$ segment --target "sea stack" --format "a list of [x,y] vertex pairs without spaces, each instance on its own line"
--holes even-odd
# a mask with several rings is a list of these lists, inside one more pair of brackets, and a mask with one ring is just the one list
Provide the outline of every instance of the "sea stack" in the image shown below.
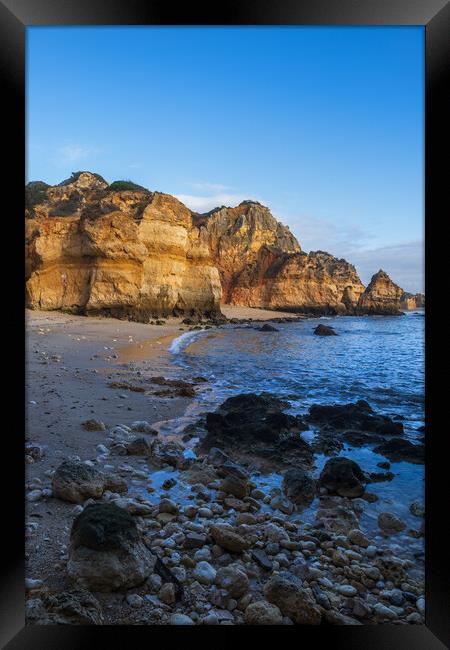
[[386,272],[380,269],[372,278],[368,286],[360,297],[358,302],[357,309],[358,313],[371,313],[383,315],[398,315],[402,314],[400,309],[401,305],[401,298],[404,293],[402,289],[392,281]]

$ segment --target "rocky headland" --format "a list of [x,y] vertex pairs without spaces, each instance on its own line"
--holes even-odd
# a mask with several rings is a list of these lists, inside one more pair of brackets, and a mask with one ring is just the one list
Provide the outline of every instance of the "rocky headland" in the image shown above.
[[88,172],[77,172],[56,187],[37,181],[26,185],[26,303],[29,308],[48,310],[54,309],[86,315],[104,315],[146,322],[153,318],[175,315],[204,315],[214,318],[220,315],[220,304],[226,304],[310,314],[402,314],[401,310],[424,306],[424,297],[407,295],[381,270],[374,275],[368,287],[364,287],[353,265],[322,251],[305,253],[289,229],[274,218],[268,208],[255,201],[245,201],[235,207],[221,207],[204,214],[194,213],[173,196],[148,190],[129,182],[119,181],[109,184],[99,175]]

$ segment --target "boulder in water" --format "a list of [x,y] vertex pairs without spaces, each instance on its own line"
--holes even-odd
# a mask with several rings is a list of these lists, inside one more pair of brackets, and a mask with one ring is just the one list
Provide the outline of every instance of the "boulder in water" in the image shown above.
[[321,487],[325,487],[331,494],[338,494],[339,496],[352,498],[359,497],[364,493],[367,480],[363,472],[357,463],[345,457],[336,457],[328,460],[325,465],[319,477],[319,483]]
[[279,330],[275,327],[271,325],[266,323],[261,327],[257,329],[262,332],[278,332]]
[[425,461],[425,452],[423,444],[414,444],[407,440],[396,437],[384,442],[373,450],[386,457],[393,462],[404,461],[417,464],[423,464]]
[[318,336],[336,336],[337,334],[335,330],[331,327],[326,325],[320,324],[314,329],[314,334]]
[[316,481],[309,476],[302,468],[291,468],[284,474],[282,486],[285,493],[294,504],[305,505],[311,502],[314,498],[317,492]]
[[268,442],[273,442],[279,439],[280,434],[284,434],[294,430],[299,430],[301,425],[301,419],[292,415],[284,413],[283,410],[289,406],[287,402],[267,393],[258,394],[250,393],[235,396],[227,399],[216,412],[207,414],[206,425],[210,440],[217,438],[230,439],[240,441],[251,438]]
[[402,422],[394,421],[386,416],[376,414],[370,406],[365,400],[360,400],[354,403],[325,405],[313,405],[305,419],[314,424],[334,430],[346,430],[359,431],[373,433],[381,435],[399,435],[403,434],[404,428]]

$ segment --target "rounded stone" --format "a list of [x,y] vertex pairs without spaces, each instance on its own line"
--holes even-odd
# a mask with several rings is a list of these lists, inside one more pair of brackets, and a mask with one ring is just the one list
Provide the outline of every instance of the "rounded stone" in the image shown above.
[[170,625],[195,625],[195,622],[188,616],[184,614],[179,613],[175,613],[170,617],[169,622]]
[[389,534],[397,532],[400,532],[406,528],[406,524],[400,519],[396,516],[391,513],[385,512],[381,512],[378,517],[378,525],[381,530],[386,533]]
[[257,601],[248,605],[245,611],[245,623],[251,625],[280,625],[283,621],[283,617],[278,607],[266,601]]
[[201,560],[196,566],[193,571],[193,575],[195,579],[202,584],[209,585],[213,584],[216,578],[216,571],[213,566],[206,561]]
[[237,565],[231,565],[218,569],[215,582],[220,588],[225,589],[232,598],[239,598],[248,592],[249,588],[249,581],[247,575]]

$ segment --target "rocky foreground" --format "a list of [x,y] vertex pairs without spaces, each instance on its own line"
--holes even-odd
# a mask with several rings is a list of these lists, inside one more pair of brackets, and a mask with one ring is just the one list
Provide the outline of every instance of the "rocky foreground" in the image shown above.
[[[30,440],[27,445],[27,620],[29,624],[93,624],[248,625],[424,623],[424,584],[421,557],[409,552],[407,540],[420,540],[423,534],[423,505],[415,501],[410,508],[418,526],[409,529],[392,511],[379,512],[374,537],[362,531],[361,518],[371,511],[378,497],[369,490],[372,483],[392,480],[388,453],[379,473],[369,473],[352,460],[336,455],[349,434],[366,446],[397,444],[417,448],[414,462],[423,462],[423,445],[406,441],[402,424],[372,410],[366,402],[337,406],[312,407],[304,417],[287,414],[286,403],[273,395],[239,395],[231,398],[179,437],[167,437],[154,428],[155,419],[142,420],[135,416],[149,408],[149,396],[174,410],[178,399],[190,400],[205,382],[195,377],[190,382],[123,369],[111,383],[111,371],[104,376],[92,375],[100,395],[107,399],[102,417],[100,405],[77,426],[82,430],[76,446],[52,440],[53,447]],[[56,381],[65,382],[60,362],[47,360],[46,375],[60,374]],[[312,475],[317,451],[330,455],[319,475]],[[276,471],[283,477],[279,487],[264,487],[266,473]],[[318,434],[310,445],[298,433],[314,424]],[[80,375],[74,388],[86,382],[81,346],[77,356]],[[195,454],[187,453],[193,434],[201,436]],[[314,507],[314,517],[307,523],[302,518],[302,511]]]
[[305,253],[288,228],[277,221],[266,207],[255,201],[245,201],[233,208],[221,207],[206,214],[195,214],[173,196],[159,192],[153,192],[129,182],[107,183],[100,175],[88,172],[78,172],[55,187],[39,181],[26,185],[26,304],[32,309],[59,310],[77,314],[104,315],[144,322],[160,317],[198,314],[214,318],[220,315],[220,303],[313,314],[400,314],[402,309],[413,309],[424,304],[424,297],[407,294],[380,269],[367,288],[361,282],[354,266],[323,251]]

